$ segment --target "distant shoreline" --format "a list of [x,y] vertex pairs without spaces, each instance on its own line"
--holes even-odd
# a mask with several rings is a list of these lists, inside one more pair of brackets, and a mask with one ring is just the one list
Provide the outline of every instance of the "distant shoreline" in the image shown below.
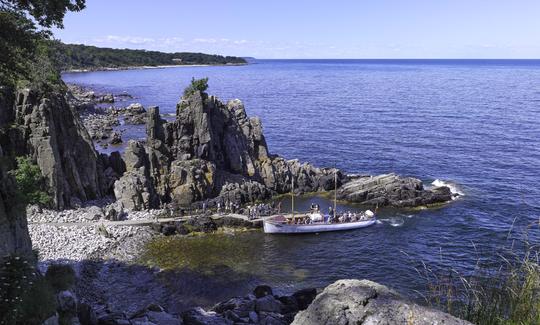
[[109,71],[133,70],[142,69],[162,69],[166,68],[187,67],[200,67],[223,66],[242,66],[250,64],[248,63],[229,63],[225,64],[187,64],[167,65],[145,66],[137,66],[115,67],[101,67],[81,69],[71,69],[60,72],[63,73],[78,73],[86,72]]

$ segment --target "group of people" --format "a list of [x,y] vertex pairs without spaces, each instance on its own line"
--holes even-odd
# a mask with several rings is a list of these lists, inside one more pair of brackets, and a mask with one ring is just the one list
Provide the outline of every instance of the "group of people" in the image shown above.
[[264,216],[269,216],[271,215],[280,213],[281,207],[281,202],[280,202],[276,205],[274,201],[270,202],[272,203],[262,203],[253,205],[249,205],[246,207],[246,211],[248,216],[248,219],[251,220],[257,219]]
[[337,213],[334,217],[334,211],[332,206],[329,207],[327,215],[323,215],[318,204],[312,204],[310,214],[306,216],[298,217],[293,219],[292,222],[296,224],[308,224],[320,222],[329,223],[344,223],[351,222],[362,221],[370,219],[374,215],[370,212],[359,213],[348,211],[339,215]]
[[208,213],[216,213],[220,215],[224,214],[235,213],[243,214],[247,215],[249,220],[256,219],[265,216],[271,216],[269,215],[280,213],[281,207],[281,201],[277,204],[274,202],[268,203],[264,203],[249,205],[245,207],[241,207],[238,203],[232,201],[228,200],[213,202],[203,201],[201,206],[199,206],[201,209],[203,214]]

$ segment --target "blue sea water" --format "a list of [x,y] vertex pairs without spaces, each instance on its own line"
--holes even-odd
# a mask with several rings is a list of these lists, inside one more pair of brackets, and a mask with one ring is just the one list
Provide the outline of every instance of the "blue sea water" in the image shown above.
[[[250,65],[229,67],[187,67],[63,74],[64,81],[89,86],[100,91],[118,93],[125,91],[135,96],[134,100],[146,105],[158,105],[163,113],[173,113],[182,91],[192,78],[209,77],[209,92],[224,100],[239,98],[244,102],[248,115],[261,117],[270,151],[288,158],[296,158],[322,166],[336,166],[348,172],[377,174],[392,172],[421,178],[428,184],[438,179],[448,182],[465,195],[441,209],[410,212],[387,210],[382,215],[383,223],[358,231],[295,237],[280,237],[257,234],[246,235],[246,244],[260,251],[260,259],[253,262],[268,270],[266,281],[283,288],[325,285],[338,278],[366,278],[392,286],[408,294],[422,289],[423,283],[415,269],[423,262],[438,270],[453,268],[464,274],[471,272],[479,258],[489,259],[500,247],[509,245],[508,237],[515,238],[528,231],[531,243],[539,244],[540,193],[540,60],[257,60]],[[300,279],[289,276],[295,270],[300,270]]]

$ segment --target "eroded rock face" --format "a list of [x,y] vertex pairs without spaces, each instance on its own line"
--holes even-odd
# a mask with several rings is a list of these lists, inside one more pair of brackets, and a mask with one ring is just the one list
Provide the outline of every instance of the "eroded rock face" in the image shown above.
[[48,187],[51,191],[55,207],[61,209],[71,206],[72,200],[79,201],[85,201],[102,197],[108,190],[108,184],[104,176],[100,158],[94,148],[90,137],[81,122],[74,108],[70,107],[63,94],[55,93],[44,94],[40,92],[27,89],[23,89],[14,95],[14,102],[7,102],[2,104],[2,115],[9,116],[10,121],[3,121],[3,128],[0,132],[0,141],[3,145],[4,150],[11,156],[30,155],[36,162],[40,168]]
[[441,187],[430,190],[424,189],[422,182],[415,178],[407,177],[403,177],[393,174],[387,174],[376,176],[365,176],[354,179],[342,186],[338,191],[338,198],[352,202],[376,206],[413,207],[430,204],[446,202],[452,200],[453,195],[448,187]]
[[[286,160],[280,157],[270,155],[265,140],[260,119],[247,117],[244,106],[240,100],[233,100],[225,105],[214,97],[201,92],[197,92],[178,103],[176,120],[168,123],[161,118],[158,107],[153,107],[148,110],[147,137],[145,148],[150,171],[149,176],[161,203],[173,201],[183,206],[187,206],[194,202],[217,197],[221,199],[240,203],[269,198],[273,195],[290,191],[293,177],[295,182],[295,191],[300,193],[334,189],[334,170],[316,168],[309,164],[303,164],[295,160]],[[338,172],[340,183],[343,176]],[[131,154],[128,149],[126,156]]]
[[351,324],[423,324],[427,325],[438,324],[455,325],[470,324],[469,322],[456,318],[443,312],[415,304],[403,298],[392,290],[384,286],[368,280],[340,280],[325,288],[315,299],[311,305],[305,310],[300,312],[296,315],[292,324],[326,324],[330,325]]
[[117,200],[126,208],[132,210],[143,210],[152,208],[156,208],[159,204],[155,191],[150,172],[150,163],[144,146],[139,142],[131,140],[128,144],[124,157],[126,171],[120,179],[114,183],[114,193]]

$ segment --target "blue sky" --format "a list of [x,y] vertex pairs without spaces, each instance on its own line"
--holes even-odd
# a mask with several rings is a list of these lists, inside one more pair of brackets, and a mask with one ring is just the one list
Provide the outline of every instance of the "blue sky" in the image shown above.
[[534,0],[343,0],[326,1],[309,0],[230,0],[201,0],[183,1],[161,0],[148,1],[138,0],[87,0],[87,7],[83,12],[67,14],[64,30],[54,30],[56,37],[68,43],[77,43],[118,48],[128,48],[167,51],[191,51],[262,58],[540,58],[540,1]]

